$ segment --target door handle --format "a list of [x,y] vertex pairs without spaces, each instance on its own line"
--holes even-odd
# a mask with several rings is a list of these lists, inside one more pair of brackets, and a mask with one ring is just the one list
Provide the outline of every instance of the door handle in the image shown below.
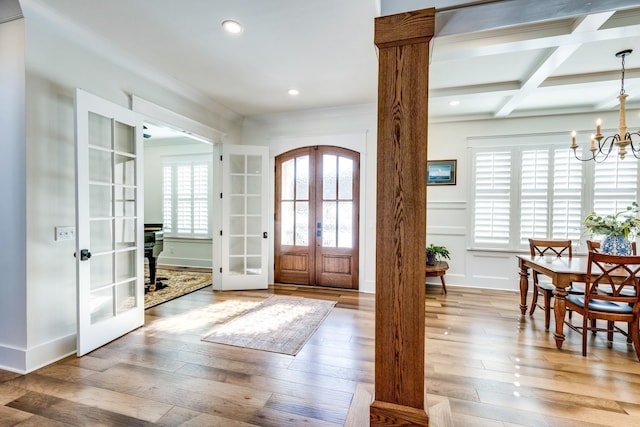
[[88,249],[81,249],[80,254],[80,260],[82,261],[86,261],[90,259],[92,255]]

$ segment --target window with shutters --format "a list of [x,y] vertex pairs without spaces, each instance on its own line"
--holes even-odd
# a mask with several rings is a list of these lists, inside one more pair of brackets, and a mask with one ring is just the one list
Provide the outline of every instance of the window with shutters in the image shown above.
[[562,143],[536,141],[536,145],[530,145],[532,137],[512,138],[499,144],[495,141],[470,144],[473,167],[473,178],[471,247],[476,248],[518,250],[528,247],[528,238],[569,239],[577,242],[582,238],[588,238],[583,234],[582,219],[593,210],[602,215],[623,210],[633,202],[639,200],[638,160],[634,158],[620,159],[615,155],[601,163],[577,161],[568,148],[564,136],[559,137]]
[[211,187],[210,183],[212,163],[208,154],[200,156],[168,156],[163,159],[163,220],[165,235],[171,237],[200,238],[211,238],[210,219]]

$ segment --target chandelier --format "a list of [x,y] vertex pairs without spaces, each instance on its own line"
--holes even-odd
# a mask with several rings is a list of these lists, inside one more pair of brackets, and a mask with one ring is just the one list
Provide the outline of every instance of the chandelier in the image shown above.
[[601,132],[601,118],[596,121],[596,134],[591,134],[591,145],[590,147],[591,155],[585,158],[579,158],[576,150],[579,146],[576,142],[576,130],[571,133],[572,143],[570,147],[574,152],[574,156],[581,161],[590,161],[601,162],[607,159],[614,147],[618,147],[618,154],[621,160],[624,159],[627,153],[628,146],[635,158],[639,158],[640,146],[640,141],[636,140],[634,143],[633,137],[640,138],[640,132],[628,132],[626,124],[626,114],[625,103],[628,96],[624,91],[625,57],[633,52],[630,48],[616,53],[616,57],[621,58],[621,89],[618,97],[620,106],[618,133],[605,137]]

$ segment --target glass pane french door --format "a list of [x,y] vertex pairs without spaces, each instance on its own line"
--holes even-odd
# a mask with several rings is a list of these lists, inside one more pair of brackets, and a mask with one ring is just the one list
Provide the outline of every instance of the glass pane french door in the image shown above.
[[222,186],[222,196],[221,267],[219,284],[214,279],[214,289],[221,290],[264,289],[268,288],[268,237],[267,233],[268,219],[268,191],[266,175],[268,168],[268,147],[230,145],[223,145]]
[[76,191],[77,228],[76,252],[78,300],[77,354],[83,355],[142,325],[144,321],[143,247],[142,228],[143,219],[141,199],[142,185],[142,168],[139,162],[142,140],[142,118],[131,111],[82,91],[76,89]]
[[275,244],[275,282],[326,286],[357,289],[358,283],[359,153],[338,147],[322,146],[300,148],[276,157],[276,182],[275,197],[276,201]]

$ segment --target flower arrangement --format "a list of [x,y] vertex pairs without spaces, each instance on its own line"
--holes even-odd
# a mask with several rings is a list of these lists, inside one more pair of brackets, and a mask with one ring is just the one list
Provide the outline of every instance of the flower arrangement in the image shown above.
[[640,211],[638,203],[634,202],[624,210],[623,210],[612,215],[600,216],[593,212],[586,216],[583,223],[587,231],[592,234],[623,237],[628,240],[635,238],[638,234],[640,230],[640,220],[639,213]]
[[443,259],[451,259],[450,254],[447,248],[443,246],[433,245],[435,244],[431,244],[426,247],[425,251],[427,264],[434,265],[438,260]]

